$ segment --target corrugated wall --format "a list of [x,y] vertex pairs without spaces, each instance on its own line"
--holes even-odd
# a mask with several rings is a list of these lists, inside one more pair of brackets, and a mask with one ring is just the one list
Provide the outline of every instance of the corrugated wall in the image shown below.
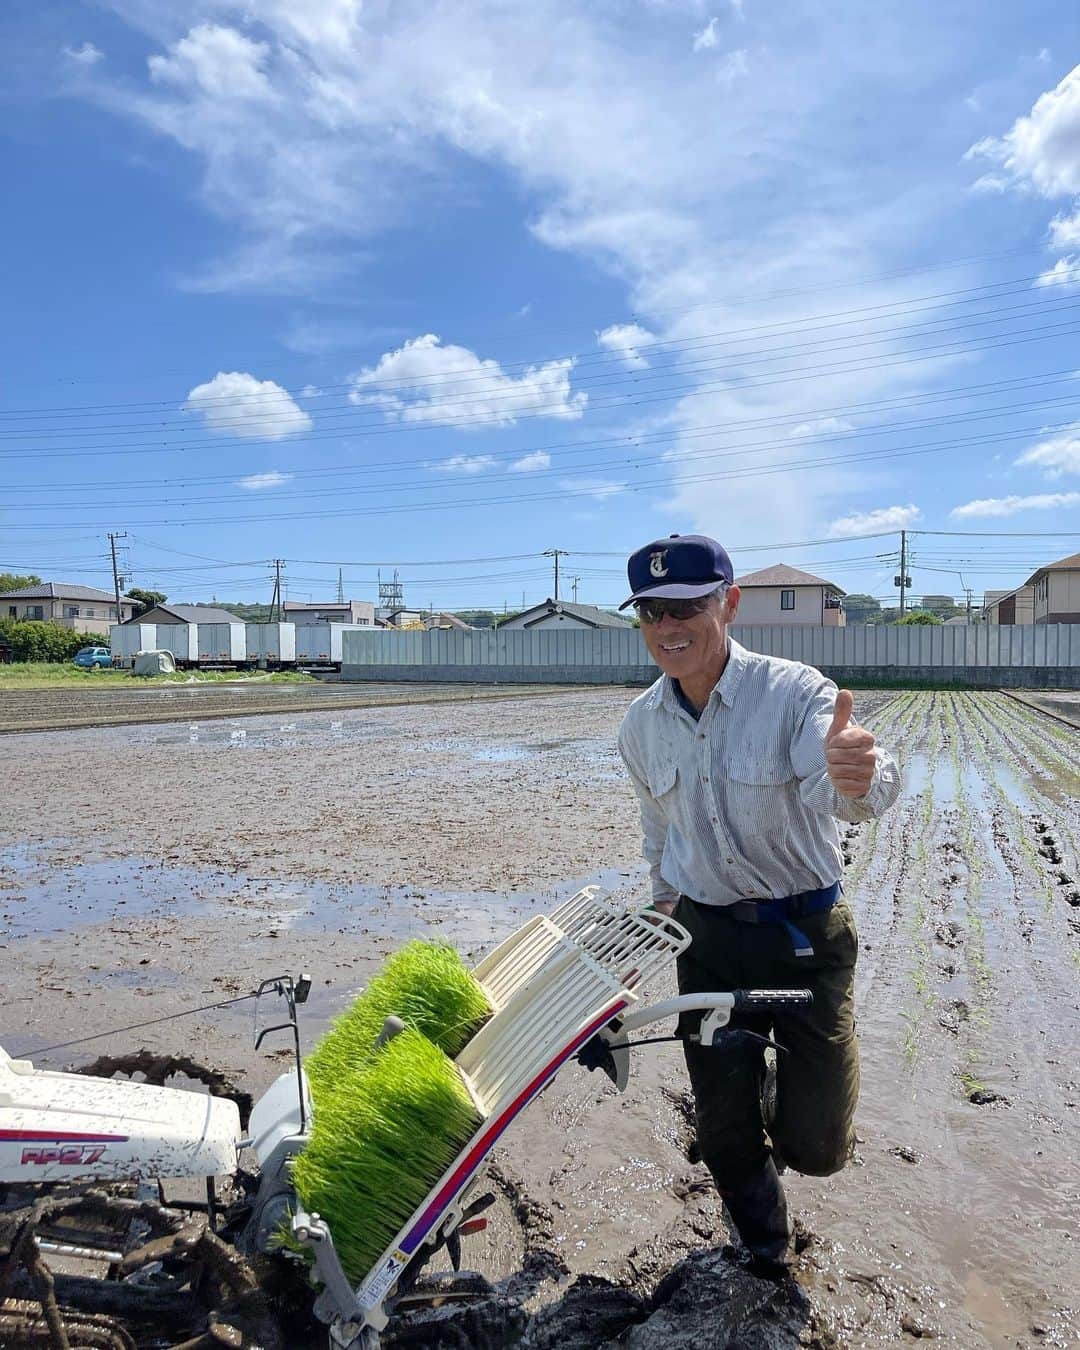
[[[1080,625],[1042,626],[856,626],[828,628],[744,625],[734,629],[735,638],[750,649],[827,669],[917,669],[947,670],[1016,667],[1053,668],[1080,667]],[[461,630],[344,632],[343,665],[349,667],[403,667],[432,670],[494,668],[602,672],[653,669],[640,633],[637,629],[549,630]]]

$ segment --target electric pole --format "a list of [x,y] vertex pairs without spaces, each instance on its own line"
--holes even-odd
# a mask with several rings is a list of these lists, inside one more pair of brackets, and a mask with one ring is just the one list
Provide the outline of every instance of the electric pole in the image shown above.
[[275,569],[275,579],[273,595],[270,608],[269,622],[282,622],[281,585],[281,569],[284,564],[284,560],[274,559],[272,564]]
[[906,611],[906,593],[911,584],[911,579],[907,572],[908,565],[907,536],[907,530],[901,530],[900,568],[898,576],[894,580],[895,584],[899,589],[899,608],[901,619]]
[[339,572],[337,592],[337,604],[344,604],[343,573],[341,568],[339,566]]
[[578,587],[580,578],[576,576],[572,580],[572,586],[573,602],[577,604],[578,592]]
[[554,600],[558,602],[559,596],[559,558],[562,556],[568,556],[568,551],[555,548],[544,551],[543,556],[548,556],[554,558]]
[[116,623],[122,623],[122,613],[120,603],[120,590],[116,551],[116,539],[121,538],[126,538],[126,532],[108,533],[108,538],[110,542],[116,611]]

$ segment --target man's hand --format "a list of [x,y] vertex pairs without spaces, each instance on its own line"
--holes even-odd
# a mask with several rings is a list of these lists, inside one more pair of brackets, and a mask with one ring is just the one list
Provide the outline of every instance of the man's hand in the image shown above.
[[850,691],[840,690],[837,696],[832,723],[826,735],[825,742],[827,769],[829,777],[838,792],[845,797],[855,798],[863,796],[870,788],[875,770],[876,758],[874,736],[867,729],[850,725],[854,697]]

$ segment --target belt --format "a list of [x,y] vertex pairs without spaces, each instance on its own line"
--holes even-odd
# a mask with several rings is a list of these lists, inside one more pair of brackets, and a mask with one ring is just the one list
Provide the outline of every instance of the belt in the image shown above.
[[842,892],[841,884],[838,880],[829,886],[775,899],[759,900],[743,899],[724,906],[708,906],[722,911],[737,921],[749,923],[778,923],[784,926],[791,937],[795,955],[801,957],[814,956],[811,940],[791,920],[828,910],[836,903]]

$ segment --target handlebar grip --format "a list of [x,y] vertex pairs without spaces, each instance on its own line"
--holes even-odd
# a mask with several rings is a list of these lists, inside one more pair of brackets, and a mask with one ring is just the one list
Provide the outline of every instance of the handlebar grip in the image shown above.
[[744,1012],[783,1010],[810,1006],[813,1002],[813,993],[805,989],[754,989],[733,991],[733,1011]]

